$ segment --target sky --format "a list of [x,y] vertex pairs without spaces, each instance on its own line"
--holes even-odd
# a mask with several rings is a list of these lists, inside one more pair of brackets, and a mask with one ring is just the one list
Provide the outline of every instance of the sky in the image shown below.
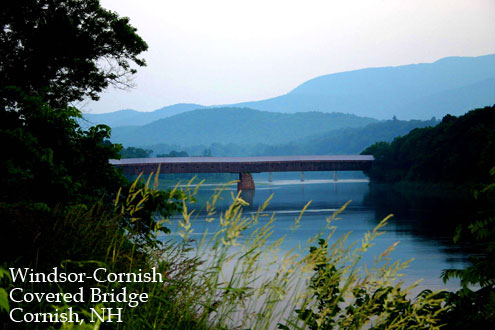
[[100,0],[103,7],[128,17],[140,36],[149,44],[149,50],[143,54],[148,66],[139,69],[134,81],[135,87],[129,90],[110,88],[102,94],[99,102],[88,101],[78,105],[84,113],[102,113],[125,109],[151,111],[177,103],[195,103],[205,105],[215,105],[260,100],[285,94],[307,80],[322,75],[370,67],[391,66],[435,61],[447,56],[477,56],[495,53],[495,0],[306,0],[302,1],[282,0],[174,0]]

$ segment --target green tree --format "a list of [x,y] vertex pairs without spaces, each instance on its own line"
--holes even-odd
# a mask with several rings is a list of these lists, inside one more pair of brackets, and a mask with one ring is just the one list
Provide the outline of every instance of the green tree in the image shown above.
[[[111,84],[128,86],[137,66],[143,66],[145,61],[136,57],[148,47],[129,23],[128,19],[101,8],[98,0],[7,0],[0,3],[0,138],[3,153],[0,165],[0,328],[17,329],[19,325],[10,321],[5,311],[13,306],[7,305],[5,279],[2,280],[3,267],[29,267],[43,272],[65,264],[71,267],[87,267],[91,265],[106,265],[109,271],[122,272],[138,272],[156,265],[159,244],[158,232],[167,232],[163,218],[180,209],[186,195],[176,191],[158,191],[143,183],[129,184],[109,162],[109,158],[118,158],[122,146],[109,143],[110,127],[100,125],[84,130],[77,124],[81,114],[72,103],[88,98],[98,100],[98,93]],[[42,283],[35,289],[46,292],[68,292],[73,288],[64,285],[50,288]],[[69,328],[71,324],[51,324],[33,325],[34,328]],[[39,311],[52,311],[55,305],[39,303],[34,308]],[[25,291],[35,290],[30,286]]]
[[147,49],[147,45],[136,33],[136,29],[129,24],[129,19],[118,15],[101,7],[98,0],[5,0],[0,4],[0,56],[1,96],[2,108],[18,109],[7,88],[14,86],[31,96],[35,95],[42,96],[44,101],[53,106],[66,106],[69,102],[82,100],[87,97],[96,100],[100,92],[110,84],[128,86],[130,82],[129,78],[137,71],[132,65],[143,66],[146,62],[137,56]]
[[158,154],[157,157],[189,157],[188,153],[185,151],[180,151],[172,150],[171,152],[164,154]]
[[151,150],[133,147],[128,147],[126,148],[125,148],[120,151],[120,155],[124,158],[147,158],[154,152]]
[[448,323],[447,329],[490,329],[495,325],[495,212],[493,203],[495,199],[495,166],[490,172],[494,181],[490,184],[485,186],[480,192],[475,194],[483,205],[483,211],[478,215],[480,218],[466,226],[459,226],[454,242],[462,241],[476,247],[477,253],[469,258],[471,264],[464,269],[448,269],[443,271],[442,278],[445,282],[453,278],[460,279],[462,288],[458,291],[448,294],[449,302],[452,307],[445,317],[445,322]]
[[44,202],[50,205],[67,202],[76,203],[99,199],[105,193],[114,193],[123,182],[122,178],[108,162],[108,158],[119,158],[120,146],[103,143],[111,136],[109,127],[101,125],[84,130],[75,121],[82,114],[70,104],[88,98],[98,100],[98,93],[111,84],[128,86],[137,66],[142,66],[146,63],[137,56],[147,49],[147,45],[136,33],[136,29],[129,24],[129,19],[102,8],[98,0],[6,0],[0,6],[0,139],[4,145],[4,155],[0,162],[1,200],[9,202]]
[[445,116],[440,124],[434,127],[416,128],[404,136],[395,138],[391,143],[379,142],[365,149],[362,154],[373,154],[376,160],[372,169],[367,173],[373,181],[389,182],[408,181],[460,184],[467,186],[482,184],[489,181],[489,171],[495,162],[495,105],[470,111],[462,116],[456,117],[449,115]]
[[119,146],[105,145],[102,142],[109,137],[110,131],[108,127],[99,125],[83,132],[73,117],[79,114],[77,110],[71,107],[54,109],[41,101],[39,97],[24,96],[17,104],[23,111],[0,111],[0,140],[5,143],[4,154],[0,162],[1,201],[12,203],[21,202],[42,202],[52,206],[61,203],[83,203],[95,201],[107,193],[115,193],[124,182],[123,177],[107,162],[111,158],[118,158]]

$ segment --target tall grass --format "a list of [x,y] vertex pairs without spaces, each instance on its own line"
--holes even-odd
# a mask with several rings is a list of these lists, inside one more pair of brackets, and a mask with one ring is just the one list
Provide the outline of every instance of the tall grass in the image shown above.
[[[378,236],[382,234],[390,215],[384,219],[359,242],[348,242],[349,234],[335,238],[336,222],[348,203],[327,219],[326,231],[309,238],[306,243],[308,253],[292,250],[282,253],[276,251],[284,239],[268,242],[273,230],[274,214],[266,221],[259,221],[269,202],[269,198],[254,214],[244,215],[243,208],[246,204],[239,195],[231,194],[231,204],[225,211],[216,213],[215,204],[223,189],[218,189],[206,207],[207,221],[218,221],[219,229],[208,242],[205,234],[196,249],[196,258],[205,262],[194,278],[206,289],[197,302],[206,308],[200,310],[203,320],[215,320],[220,324],[235,328],[265,329],[278,327],[282,328],[347,329],[378,327],[403,328],[436,328],[439,315],[446,310],[442,294],[425,291],[413,301],[409,296],[411,291],[417,284],[404,288],[399,279],[410,261],[392,261],[387,257],[396,244],[381,253],[369,267],[363,266],[360,261]],[[194,227],[191,223],[191,212],[186,211],[178,225],[182,236],[186,241]],[[296,231],[308,204],[294,221],[292,228]]]
[[[69,234],[72,240],[61,240],[68,252],[57,266],[74,271],[87,270],[104,266],[111,272],[145,272],[156,266],[164,276],[165,283],[84,283],[88,286],[99,286],[105,293],[120,290],[125,286],[128,292],[148,292],[150,300],[133,308],[124,303],[100,303],[96,307],[123,308],[124,323],[87,323],[82,326],[72,324],[46,325],[65,328],[107,329],[276,329],[356,329],[365,328],[388,329],[437,329],[439,316],[447,308],[440,293],[424,292],[414,299],[408,294],[414,286],[404,288],[399,279],[408,262],[392,261],[388,257],[395,244],[378,256],[372,265],[364,266],[361,260],[378,236],[382,234],[389,217],[384,219],[358,242],[348,242],[349,234],[335,238],[336,223],[347,204],[328,218],[326,230],[308,239],[305,247],[300,250],[283,251],[279,248],[285,238],[271,240],[276,217],[266,213],[270,198],[254,213],[246,214],[243,209],[247,204],[239,193],[231,195],[230,207],[222,211],[215,207],[226,187],[219,187],[204,207],[207,222],[217,223],[217,230],[210,235],[206,232],[197,240],[192,239],[196,225],[198,212],[192,203],[199,186],[186,185],[179,196],[184,196],[180,216],[169,219],[154,219],[146,238],[136,236],[136,223],[143,220],[136,216],[143,202],[157,193],[157,174],[154,187],[150,186],[151,175],[145,186],[126,193],[127,198],[117,198],[113,212],[98,205],[89,209],[82,207],[73,209],[64,217],[53,215],[56,220],[53,231],[55,240]],[[73,306],[67,303],[60,306],[46,303],[35,308],[42,311],[63,310],[72,307],[89,318],[89,309],[95,305],[87,303]],[[159,231],[171,221],[176,222],[177,240],[171,236],[159,236]],[[46,284],[45,292],[70,292],[75,286]],[[294,221],[292,228],[296,232],[308,204]],[[38,249],[40,254],[53,253],[59,242],[54,241],[51,248]],[[16,328],[4,316],[1,325],[5,328]],[[27,328],[41,325],[25,324]],[[48,266],[37,265],[38,270]]]

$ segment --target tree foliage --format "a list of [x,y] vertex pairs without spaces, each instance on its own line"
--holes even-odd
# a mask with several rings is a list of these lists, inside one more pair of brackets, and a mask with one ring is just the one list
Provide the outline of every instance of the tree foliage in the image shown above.
[[123,148],[120,152],[121,157],[124,158],[147,158],[151,155],[153,151],[151,150],[133,147],[126,147],[128,148]]
[[479,218],[465,226],[459,226],[454,242],[464,241],[464,243],[475,247],[477,253],[469,258],[470,265],[463,269],[448,269],[443,271],[442,276],[444,283],[454,278],[460,279],[462,288],[456,292],[449,294],[448,302],[452,307],[445,317],[449,329],[463,329],[467,328],[480,329],[494,328],[495,322],[495,212],[493,205],[495,190],[495,167],[490,170],[493,179],[492,183],[485,186],[481,191],[475,194],[478,199],[492,200],[491,208],[485,206],[478,216]]
[[157,157],[189,157],[188,153],[184,151],[179,151],[173,150],[168,153],[160,154],[157,155]]
[[5,89],[9,86],[15,86],[29,95],[43,96],[43,100],[52,106],[63,106],[72,101],[80,101],[87,97],[98,100],[98,94],[110,84],[128,85],[130,76],[136,72],[132,65],[142,66],[146,63],[137,56],[147,49],[147,45],[136,33],[136,29],[129,24],[129,19],[118,15],[101,7],[98,0],[5,0],[0,6],[0,57],[1,97],[2,107],[18,108]]
[[5,144],[4,156],[0,162],[0,183],[3,188],[0,194],[2,201],[11,202],[27,201],[38,202],[45,202],[49,204],[83,202],[93,201],[110,192],[114,193],[124,181],[117,171],[108,163],[108,159],[119,157],[118,146],[102,144],[104,140],[110,137],[109,127],[101,125],[92,127],[85,131],[80,129],[75,119],[80,114],[74,107],[52,108],[39,97],[19,93],[17,105],[20,111],[0,111],[0,139]]
[[382,182],[414,181],[438,183],[473,184],[485,183],[489,181],[489,171],[495,162],[495,106],[473,110],[460,117],[456,117],[449,115],[445,116],[440,124],[434,127],[430,127],[414,129],[407,135],[394,139],[391,143],[385,142],[378,142],[362,151],[362,154],[370,154],[375,156],[375,162],[373,168],[367,172],[372,180]]
[[128,84],[130,78],[135,72],[133,65],[141,66],[146,63],[137,56],[147,48],[147,44],[136,34],[136,29],[129,24],[129,19],[102,8],[97,0],[67,0],[61,1],[39,0],[7,0],[0,4],[0,139],[4,145],[4,155],[0,162],[1,201],[12,202],[42,202],[47,204],[93,202],[105,194],[114,193],[124,181],[120,174],[107,162],[111,158],[119,158],[120,146],[103,142],[110,137],[110,128],[101,124],[83,131],[75,119],[82,117],[80,111],[71,105],[73,101],[80,101],[86,98],[97,99],[99,93],[110,84]]

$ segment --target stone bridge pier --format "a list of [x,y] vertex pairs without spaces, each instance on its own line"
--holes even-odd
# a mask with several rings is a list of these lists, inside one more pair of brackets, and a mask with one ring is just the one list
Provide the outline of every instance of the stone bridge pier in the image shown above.
[[255,186],[253,178],[251,173],[241,173],[243,172],[239,173],[239,181],[237,184],[237,188],[238,192],[240,190],[244,191],[249,190],[255,190]]

